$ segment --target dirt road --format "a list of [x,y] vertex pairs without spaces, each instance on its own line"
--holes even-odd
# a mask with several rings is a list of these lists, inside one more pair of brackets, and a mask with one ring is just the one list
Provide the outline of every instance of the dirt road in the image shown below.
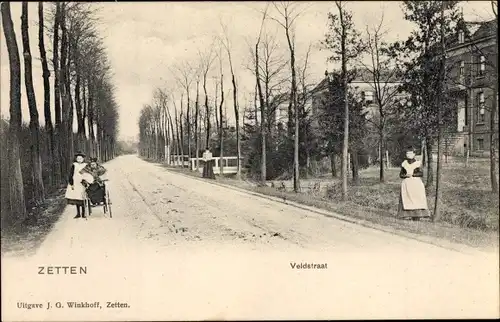
[[[333,318],[414,318],[497,317],[499,313],[498,276],[498,254],[482,254],[468,255],[352,224],[170,172],[158,165],[148,163],[135,156],[122,156],[106,164],[112,201],[113,218],[104,217],[101,209],[96,208],[88,220],[74,219],[75,209],[68,207],[35,256],[28,258],[6,258],[2,266],[3,291],[9,296],[2,296],[3,316],[8,320],[23,320],[184,319]],[[129,308],[69,309],[66,301],[100,301],[102,307],[109,301],[128,302]],[[66,266],[87,267],[86,274],[41,275],[37,272],[41,266]],[[64,307],[56,309],[26,309],[17,307],[17,302],[46,303],[62,301]],[[326,269],[297,269],[295,263],[328,264]]]

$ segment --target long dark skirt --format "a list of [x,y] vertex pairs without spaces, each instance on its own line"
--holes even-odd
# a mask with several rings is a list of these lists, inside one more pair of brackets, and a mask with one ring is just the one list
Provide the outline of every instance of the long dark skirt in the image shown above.
[[209,160],[204,163],[204,164],[202,176],[204,178],[215,179],[215,175],[213,169],[213,168],[215,164],[215,160]]
[[404,211],[403,205],[402,196],[400,192],[399,201],[398,212],[397,217],[401,219],[413,219],[428,218],[430,217],[430,213],[428,209],[405,210]]

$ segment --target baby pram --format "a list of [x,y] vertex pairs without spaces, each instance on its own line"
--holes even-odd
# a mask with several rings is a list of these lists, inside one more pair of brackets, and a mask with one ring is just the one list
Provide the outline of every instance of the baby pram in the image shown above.
[[106,188],[104,183],[99,182],[95,181],[87,187],[86,191],[89,198],[93,206],[95,206],[101,204],[105,202],[105,196]]
[[106,186],[105,182],[109,180],[104,179],[103,180],[95,181],[91,183],[85,183],[86,189],[85,207],[88,209],[88,214],[91,215],[91,210],[93,207],[102,206],[105,214],[109,213],[110,218],[112,218],[111,206],[111,202],[109,196],[109,192]]

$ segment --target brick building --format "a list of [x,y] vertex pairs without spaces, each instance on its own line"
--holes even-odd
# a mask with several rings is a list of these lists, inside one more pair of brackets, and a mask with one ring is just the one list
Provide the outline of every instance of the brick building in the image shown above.
[[[363,102],[365,107],[369,113],[368,117],[372,117],[378,113],[378,109],[375,100],[375,85],[373,81],[373,77],[370,71],[364,68],[359,68],[356,73],[356,77],[347,85],[351,90],[359,95]],[[398,78],[398,75],[390,73],[389,71],[382,71],[380,78],[380,83],[384,85],[381,89],[381,94],[385,97],[389,96],[394,97],[394,99],[401,97],[403,94],[394,95],[396,92],[399,85],[401,84]],[[311,98],[312,96],[312,114],[315,115],[320,107],[324,96],[328,90],[328,81],[327,77],[331,77],[331,75],[325,72],[325,77],[312,91]]]
[[[361,101],[366,112],[366,117],[374,122],[367,122],[367,131],[373,133],[370,137],[365,140],[365,148],[364,152],[368,163],[373,162],[370,160],[389,160],[388,151],[381,150],[379,139],[378,135],[374,134],[379,132],[374,126],[379,123],[379,109],[376,100],[376,95],[375,91],[376,85],[374,82],[372,72],[365,68],[357,68],[356,73],[352,80],[348,83],[349,91],[355,94]],[[405,93],[400,93],[398,89],[401,84],[399,76],[395,71],[382,70],[380,77],[380,93],[385,104],[392,104],[397,102],[405,96]],[[323,109],[330,81],[332,81],[333,74],[325,72],[325,78],[312,90],[311,97],[311,102],[312,128],[319,127],[319,120],[321,117],[321,110]]]
[[[490,133],[492,129],[496,132],[496,140],[498,145],[498,96],[496,86],[498,79],[497,71],[496,20],[486,22],[466,25],[458,30],[455,36],[446,41],[447,64],[448,98],[452,98],[452,102],[455,106],[452,125],[445,134],[442,143],[443,152],[448,155],[464,155],[468,150],[471,156],[489,156]],[[360,93],[371,115],[377,115],[377,108],[373,101],[374,93],[370,78],[369,72],[361,69],[359,75],[348,85]],[[313,89],[312,100],[312,114],[315,115],[317,110],[320,106],[328,86],[328,81],[326,77]],[[395,77],[383,78],[387,84],[388,91],[399,86],[399,80]],[[495,123],[493,129],[490,122],[490,114],[492,109],[496,109]],[[437,151],[437,146],[433,149]]]
[[[480,156],[489,156],[490,132],[495,130],[498,144],[498,96],[496,87],[498,82],[497,67],[497,59],[498,51],[496,43],[496,20],[477,24],[464,26],[458,29],[455,37],[447,42],[447,62],[448,96],[454,99],[456,106],[456,126],[448,131],[446,142],[449,148],[445,149],[452,154],[464,155],[468,150],[471,155]],[[490,122],[490,115],[492,108],[497,110],[493,129]]]

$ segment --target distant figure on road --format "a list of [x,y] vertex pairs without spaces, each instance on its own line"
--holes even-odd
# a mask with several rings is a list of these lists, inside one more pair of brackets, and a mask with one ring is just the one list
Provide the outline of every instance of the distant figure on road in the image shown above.
[[87,173],[93,176],[93,183],[89,184],[87,188],[87,192],[91,203],[95,205],[98,204],[104,200],[105,191],[104,187],[104,183],[100,177],[105,174],[107,170],[101,165],[97,163],[97,158],[91,158],[90,163],[85,166],[81,171],[83,173]]
[[423,173],[421,169],[421,161],[415,159],[415,151],[413,147],[409,147],[406,151],[406,158],[401,165],[400,178],[403,179],[401,185],[398,215],[399,218],[410,218],[413,220],[421,220],[419,218],[430,217],[427,202],[425,187],[422,181]]
[[215,161],[209,148],[207,148],[203,154],[203,158],[204,164],[203,170],[202,177],[205,178],[215,179],[215,175],[213,169]]
[[75,154],[74,164],[73,162],[68,178],[68,185],[65,196],[67,200],[68,204],[72,204],[76,206],[77,212],[76,216],[73,218],[86,218],[85,213],[84,205],[85,193],[85,188],[82,182],[84,180],[93,182],[92,176],[87,174],[82,174],[82,170],[88,164],[84,162],[85,160],[85,153],[79,152]]

